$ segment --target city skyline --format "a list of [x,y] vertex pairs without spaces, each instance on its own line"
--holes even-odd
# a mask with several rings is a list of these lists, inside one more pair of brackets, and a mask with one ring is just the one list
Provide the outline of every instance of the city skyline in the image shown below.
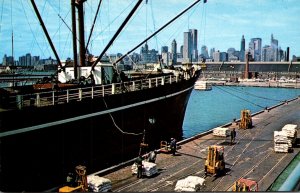
[[[151,39],[148,43],[149,47],[159,50],[163,46],[171,47],[172,42],[175,38],[178,51],[183,43],[183,33],[191,29],[198,29],[198,51],[204,45],[210,49],[214,48],[221,51],[227,52],[227,48],[234,48],[240,50],[240,42],[242,35],[244,35],[247,49],[252,38],[262,38],[262,46],[271,44],[270,41],[271,33],[279,42],[279,46],[284,50],[290,46],[290,59],[293,55],[300,56],[300,27],[296,24],[300,19],[300,3],[296,0],[277,0],[273,1],[261,0],[230,1],[208,0],[205,4],[201,3],[197,5],[190,11],[172,24],[156,37]],[[41,28],[32,9],[29,1],[22,2],[18,5],[13,1],[3,1],[2,2],[3,9],[0,13],[1,18],[0,39],[0,55],[2,58],[4,54],[11,55],[11,41],[12,27],[14,35],[14,56],[16,58],[27,53],[34,55],[38,55],[42,58],[54,57],[49,45],[45,38]],[[158,5],[156,0],[149,0],[147,6],[144,1],[137,12],[113,45],[108,51],[107,54],[120,53],[125,53],[144,39],[194,1],[190,0],[185,2],[173,0],[167,1]],[[57,2],[41,1],[43,2],[36,2],[38,6],[61,59],[64,60],[68,57],[72,58],[72,47],[70,33],[64,23],[68,23],[70,20],[69,6],[68,2],[55,1]],[[108,1],[103,1],[101,16],[95,26],[95,36],[88,50],[95,55],[99,55],[103,48],[110,39],[114,32],[137,1],[131,0],[118,1],[119,6],[123,9],[118,11],[118,7]],[[91,13],[95,13],[97,5],[97,0],[90,0],[86,7]],[[87,31],[88,33],[92,17],[87,15],[86,20]],[[114,25],[108,25],[109,21],[114,20]],[[109,27],[100,29],[100,24]],[[18,14],[9,14],[14,12],[18,10]],[[63,21],[59,18],[58,14],[65,20]],[[22,17],[26,22],[21,23]],[[60,2],[59,6],[53,5]],[[134,51],[139,52],[140,48]],[[121,15],[118,17],[113,15]],[[147,18],[147,22],[143,21]],[[13,8],[11,11],[11,4]]]

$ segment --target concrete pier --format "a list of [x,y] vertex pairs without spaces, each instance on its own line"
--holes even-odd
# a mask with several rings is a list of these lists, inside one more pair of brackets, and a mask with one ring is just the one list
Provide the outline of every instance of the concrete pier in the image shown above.
[[[174,191],[175,186],[177,181],[190,175],[204,177],[204,164],[206,157],[208,146],[217,144],[225,147],[226,175],[218,177],[210,176],[206,178],[205,186],[202,187],[201,191],[226,191],[230,189],[234,182],[240,178],[249,178],[258,182],[258,191],[266,191],[280,174],[300,151],[299,143],[290,153],[274,153],[273,132],[281,129],[286,124],[298,124],[298,138],[300,138],[300,98],[296,98],[286,103],[282,103],[267,110],[259,112],[252,116],[253,128],[245,130],[236,129],[237,133],[236,142],[234,145],[229,145],[230,137],[224,138],[213,136],[211,131],[193,137],[178,143],[181,147],[174,157],[170,154],[158,154],[156,162],[159,173],[156,176],[139,179],[131,173],[131,167],[132,163],[128,162],[127,166],[115,168],[97,173],[97,175],[110,179],[112,182],[112,191],[116,192],[123,191],[136,191],[140,192],[147,191]],[[228,128],[239,127],[235,124],[228,124]]]

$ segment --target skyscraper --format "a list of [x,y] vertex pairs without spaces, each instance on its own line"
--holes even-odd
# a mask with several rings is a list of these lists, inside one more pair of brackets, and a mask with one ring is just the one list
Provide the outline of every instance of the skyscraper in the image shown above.
[[191,42],[192,48],[191,46],[192,54],[192,61],[196,61],[198,60],[198,56],[197,41],[197,29],[190,29],[189,31],[191,34]]
[[192,44],[191,39],[191,33],[189,32],[184,32],[184,38],[183,53],[183,61],[186,62],[191,62],[192,47],[191,42]]
[[240,56],[240,61],[245,61],[245,39],[243,34],[241,41],[240,55],[239,58]]
[[208,53],[208,49],[207,46],[203,45],[201,48],[201,55],[204,59],[208,59],[209,57]]
[[185,62],[197,61],[198,59],[197,41],[197,30],[195,29],[190,29],[189,32],[184,32],[184,37],[183,54],[183,58]]
[[173,65],[175,65],[177,62],[177,44],[175,38],[172,42],[171,49],[172,64]]
[[271,35],[271,45],[273,52],[273,61],[279,61],[278,56],[278,41],[276,38],[275,40],[272,33]]
[[252,38],[249,44],[249,50],[254,59],[254,61],[261,61],[261,57],[262,43],[262,39],[260,38]]

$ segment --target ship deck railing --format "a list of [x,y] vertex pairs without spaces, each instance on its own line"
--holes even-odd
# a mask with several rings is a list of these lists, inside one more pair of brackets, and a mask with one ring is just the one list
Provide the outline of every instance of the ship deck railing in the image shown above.
[[103,97],[111,95],[118,94],[126,92],[131,92],[146,89],[163,86],[164,85],[182,81],[182,79],[189,79],[190,77],[185,72],[181,78],[179,75],[171,75],[146,79],[131,81],[120,83],[115,83],[104,85],[97,85],[88,87],[84,87],[73,89],[66,89],[56,90],[45,92],[41,92],[29,94],[19,94],[11,95],[8,100],[8,103],[6,103],[7,108],[14,109],[22,109],[28,107],[41,107],[68,103],[74,101],[81,101],[87,99],[92,99],[98,97]]

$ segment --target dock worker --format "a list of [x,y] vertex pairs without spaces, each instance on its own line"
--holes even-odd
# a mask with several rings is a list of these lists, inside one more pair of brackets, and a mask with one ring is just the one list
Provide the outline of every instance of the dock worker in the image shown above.
[[143,160],[141,155],[140,155],[136,158],[135,162],[137,166],[137,178],[142,178],[142,171],[143,167],[142,160]]
[[234,127],[231,131],[231,145],[235,142],[236,132]]
[[152,163],[155,163],[156,159],[157,152],[155,149],[153,152],[152,150],[149,154],[148,161]]
[[173,138],[171,138],[170,146],[172,155],[175,156],[176,148],[176,140]]
[[69,187],[74,187],[75,185],[75,181],[74,174],[70,172],[69,174],[68,172],[68,175],[66,179],[66,182]]

